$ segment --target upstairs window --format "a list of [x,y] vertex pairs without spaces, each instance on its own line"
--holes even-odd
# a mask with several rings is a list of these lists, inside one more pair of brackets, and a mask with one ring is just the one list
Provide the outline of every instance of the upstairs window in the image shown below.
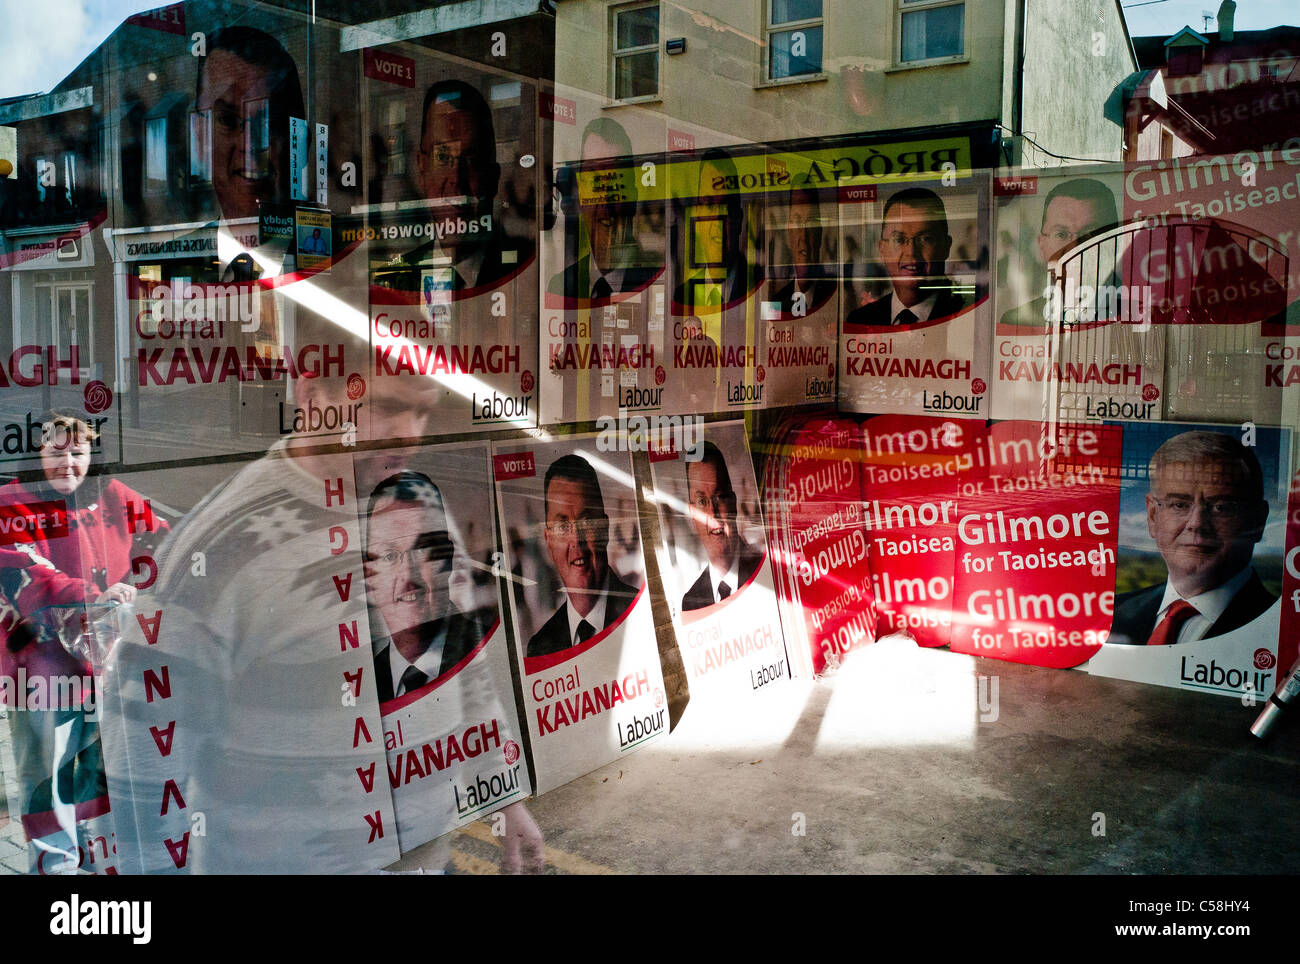
[[614,100],[627,100],[657,96],[659,92],[659,34],[660,16],[658,2],[616,7],[612,13],[612,87]]
[[768,58],[767,77],[768,81],[821,73],[823,42],[823,0],[767,0],[768,17],[766,26]]
[[964,56],[964,2],[950,2],[946,0],[898,0],[899,64],[905,64],[954,58]]

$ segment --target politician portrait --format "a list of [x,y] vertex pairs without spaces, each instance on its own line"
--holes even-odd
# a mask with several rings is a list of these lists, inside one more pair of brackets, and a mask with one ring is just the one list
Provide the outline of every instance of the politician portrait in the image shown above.
[[436,229],[426,239],[403,251],[386,252],[392,258],[374,268],[375,283],[402,291],[419,291],[426,302],[447,303],[481,290],[497,287],[519,272],[534,256],[534,244],[528,236],[509,232],[503,223],[515,208],[502,193],[503,186],[510,187],[498,158],[498,138],[492,106],[476,86],[457,77],[438,80],[425,88],[418,116],[418,136],[410,162],[402,165],[404,171],[413,171],[418,204],[406,205]]
[[565,234],[566,253],[570,258],[561,271],[551,277],[546,294],[563,298],[567,307],[608,302],[614,296],[642,290],[663,273],[662,252],[646,251],[637,235],[641,214],[637,191],[642,172],[639,163],[632,155],[631,139],[622,125],[611,117],[599,116],[587,124],[582,133],[579,162],[563,169],[559,178],[564,188]]
[[894,192],[884,203],[876,246],[878,262],[888,280],[888,287],[878,299],[850,310],[845,320],[846,330],[877,329],[917,325],[941,320],[957,314],[973,303],[947,274],[953,243],[945,201],[935,191],[922,187],[910,187]]
[[417,692],[459,670],[488,634],[487,620],[480,611],[463,612],[456,602],[453,579],[465,579],[467,564],[458,529],[441,488],[423,473],[403,469],[381,480],[369,496],[366,511],[364,568],[378,696],[381,703]]
[[748,583],[757,572],[764,558],[764,549],[753,546],[742,537],[738,525],[738,501],[726,460],[718,446],[711,441],[703,441],[700,459],[684,462],[690,522],[705,562],[703,568],[682,597],[682,612],[702,609],[723,601]]
[[[1141,573],[1144,582],[1166,570],[1162,581],[1117,593],[1109,642],[1148,646],[1183,644],[1218,637],[1240,629],[1264,614],[1278,598],[1268,583],[1276,584],[1280,567],[1280,547],[1266,536],[1270,497],[1278,495],[1278,430],[1251,429],[1246,446],[1238,433],[1197,429],[1170,435],[1153,451],[1146,465],[1147,487],[1137,504],[1138,491],[1126,494],[1125,518],[1136,521],[1141,511],[1148,537],[1160,559],[1147,552],[1148,563]],[[1135,580],[1122,572],[1130,560],[1122,560],[1118,589]],[[1133,461],[1126,445],[1125,462]]]
[[[534,477],[526,492],[502,486],[502,512],[507,516],[531,515],[534,533],[540,530],[540,539],[525,540],[510,563],[518,573],[512,584],[519,616],[519,638],[526,639],[525,656],[529,658],[548,656],[579,647],[618,624],[637,598],[641,568],[634,494],[612,479],[602,483],[593,457],[573,451],[562,452],[547,463],[543,451],[533,453],[539,473],[545,463],[539,494]],[[546,592],[527,592],[531,585],[548,587]]]
[[[1001,314],[999,324],[1004,327],[1042,329],[1055,320],[1049,310],[1047,291],[1054,282],[1049,267],[1076,244],[1117,225],[1118,217],[1114,191],[1099,179],[1078,177],[1063,180],[1052,187],[1044,198],[1036,224],[1022,222],[1017,237],[1004,235],[1003,244],[1014,264],[999,265],[1002,284],[999,294],[1001,301],[1012,303]],[[1014,205],[1023,212],[1024,222],[1033,217],[1029,210],[1030,202],[1019,197],[1004,203],[1008,210]],[[1018,299],[1029,299],[1016,305]]]

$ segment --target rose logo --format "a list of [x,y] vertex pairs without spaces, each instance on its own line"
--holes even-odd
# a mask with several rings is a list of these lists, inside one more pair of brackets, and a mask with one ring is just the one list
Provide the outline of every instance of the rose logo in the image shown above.
[[105,411],[112,405],[113,393],[102,380],[93,380],[87,384],[84,390],[84,406],[86,411],[91,414],[97,414]]
[[503,749],[505,762],[509,765],[513,765],[519,758],[520,752],[518,745],[512,740],[505,741]]
[[982,378],[975,378],[971,384],[971,390],[973,395],[983,395],[987,389],[987,384]]
[[654,695],[654,704],[656,708],[662,707],[664,703],[664,695],[662,690],[657,688]]
[[1149,383],[1143,386],[1142,393],[1143,401],[1152,402],[1160,398],[1160,390],[1153,383]]
[[666,372],[663,365],[656,366],[654,376],[656,385],[663,385],[666,381]]
[[1255,668],[1259,670],[1270,669],[1274,667],[1276,663],[1276,659],[1273,653],[1269,649],[1261,648],[1255,651],[1253,655],[1253,664]]
[[530,370],[526,370],[521,373],[520,380],[521,391],[524,393],[530,393],[533,389],[535,384],[533,374]]
[[353,373],[347,378],[346,388],[348,399],[354,401],[364,396],[366,389],[365,379],[359,373]]
[[827,379],[835,377],[835,366],[832,364],[827,364]]
[[765,379],[765,367],[761,365],[756,368],[756,376],[757,382],[762,383]]

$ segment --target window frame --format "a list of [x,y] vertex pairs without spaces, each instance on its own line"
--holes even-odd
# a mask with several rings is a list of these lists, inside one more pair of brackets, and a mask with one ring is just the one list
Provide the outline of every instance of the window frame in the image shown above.
[[[965,62],[969,61],[969,21],[966,0],[894,0],[894,34],[892,57],[895,70]],[[903,59],[903,19],[905,14],[929,11],[947,7],[962,7],[961,51],[956,54],[908,60]]]
[[[608,72],[608,88],[610,101],[615,104],[625,104],[657,101],[661,98],[663,58],[662,51],[662,11],[659,0],[637,0],[637,2],[615,4],[609,7],[608,14],[609,41],[608,46],[609,67]],[[618,97],[618,65],[620,59],[641,55],[650,52],[655,53],[655,88],[653,92],[629,97]],[[658,16],[656,27],[656,36],[654,44],[645,44],[622,48],[618,47],[618,19],[620,15],[654,7]]]
[[[821,16],[789,21],[778,24],[774,23],[774,0],[762,0],[763,12],[763,58],[759,86],[768,86],[812,81],[825,79],[826,0],[823,0]],[[792,74],[778,77],[773,75],[773,46],[772,37],[777,34],[788,33],[813,27],[821,29],[822,45],[820,61],[817,70],[804,73]]]

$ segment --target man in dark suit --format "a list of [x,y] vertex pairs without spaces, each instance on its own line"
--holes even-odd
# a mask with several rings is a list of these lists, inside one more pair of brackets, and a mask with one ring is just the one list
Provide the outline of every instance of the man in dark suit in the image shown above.
[[614,624],[635,600],[638,590],[619,579],[608,563],[609,519],[605,512],[598,478],[591,464],[575,453],[559,457],[548,469],[544,480],[545,540],[550,557],[564,588],[565,600],[549,620],[529,640],[525,656],[533,657],[552,654],[583,643]]
[[701,459],[686,463],[689,508],[692,526],[708,558],[707,566],[683,597],[682,612],[705,608],[725,599],[751,579],[763,561],[764,553],[752,547],[741,538],[736,524],[737,502],[723,454],[713,442],[704,441]]
[[892,195],[885,205],[877,250],[880,261],[893,284],[890,295],[855,309],[848,314],[845,324],[846,331],[918,324],[951,316],[968,306],[969,300],[956,292],[952,281],[944,275],[951,244],[943,201],[936,193],[924,188],[907,188]]
[[1254,545],[1261,539],[1268,512],[1261,468],[1255,454],[1230,434],[1208,431],[1190,431],[1170,438],[1155,451],[1149,464],[1150,490],[1145,499],[1148,528],[1168,567],[1168,582],[1117,596],[1109,642],[1154,645],[1184,643],[1215,637],[1243,627],[1264,613],[1278,598],[1265,588],[1251,565]]
[[1039,262],[1029,273],[1028,290],[1040,293],[1028,303],[1009,309],[1001,315],[1000,323],[1002,327],[1045,329],[1054,319],[1047,318],[1047,300],[1045,292],[1051,281],[1048,271],[1049,265],[1081,240],[1114,226],[1118,219],[1114,194],[1104,183],[1090,178],[1075,178],[1056,185],[1046,196],[1036,246]]
[[370,495],[365,556],[366,589],[372,605],[372,636],[378,696],[381,703],[417,690],[449,672],[485,638],[486,628],[479,620],[454,611],[448,586],[456,555],[455,542],[440,490],[424,474],[402,471],[381,481]]
[[583,253],[550,280],[547,293],[580,302],[602,303],[613,295],[642,289],[662,273],[662,264],[640,246],[634,235],[638,210],[637,187],[639,170],[633,167],[631,140],[620,124],[610,117],[596,117],[583,131],[579,183],[572,184],[571,202],[576,208],[577,247]]
[[375,282],[397,290],[422,291],[435,302],[457,300],[461,293],[497,286],[521,269],[534,255],[532,240],[506,235],[493,208],[502,171],[496,159],[496,143],[491,110],[483,96],[467,82],[445,79],[431,85],[424,99],[421,139],[416,158],[417,180],[423,196],[432,203],[422,216],[432,223],[455,225],[441,237],[426,241],[375,273]]
[[783,211],[785,224],[773,225],[773,234],[784,246],[784,257],[774,254],[768,282],[769,290],[763,300],[764,320],[804,317],[821,308],[837,294],[838,286],[834,266],[825,264],[822,257],[821,203],[817,191],[810,187],[806,175],[801,175],[799,181],[790,193],[788,207]]

